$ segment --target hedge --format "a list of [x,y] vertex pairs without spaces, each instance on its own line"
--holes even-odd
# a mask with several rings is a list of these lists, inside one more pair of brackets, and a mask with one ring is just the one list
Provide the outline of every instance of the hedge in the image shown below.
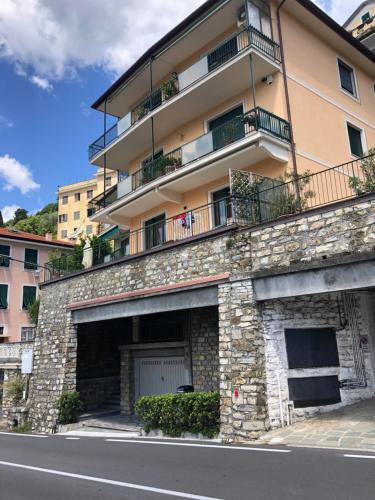
[[206,392],[167,394],[156,396],[144,396],[138,399],[135,405],[135,410],[143,425],[144,429],[147,433],[154,429],[158,429],[162,430],[164,434],[174,437],[179,437],[184,432],[188,432],[196,434],[201,434],[206,437],[211,438],[215,437],[219,432],[220,424],[220,399],[218,391]]

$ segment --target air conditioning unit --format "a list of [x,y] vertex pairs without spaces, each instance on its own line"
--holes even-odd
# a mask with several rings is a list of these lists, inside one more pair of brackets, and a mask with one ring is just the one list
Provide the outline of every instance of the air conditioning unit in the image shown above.
[[243,6],[238,10],[237,15],[237,26],[238,28],[243,27],[246,23],[247,18],[246,17],[246,13],[245,6]]

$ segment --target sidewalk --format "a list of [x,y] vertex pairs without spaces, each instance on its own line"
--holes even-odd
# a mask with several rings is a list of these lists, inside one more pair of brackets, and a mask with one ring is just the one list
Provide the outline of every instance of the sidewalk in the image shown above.
[[260,438],[259,441],[266,444],[280,444],[313,447],[320,447],[350,449],[375,452],[375,399],[371,399],[329,413],[323,414],[317,417],[302,422],[296,423],[291,426],[271,431]]

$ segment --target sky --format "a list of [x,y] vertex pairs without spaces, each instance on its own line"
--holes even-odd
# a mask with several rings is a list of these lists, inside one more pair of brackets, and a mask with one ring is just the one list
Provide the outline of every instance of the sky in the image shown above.
[[[53,0],[0,0],[0,209],[5,220],[9,220],[19,206],[33,213],[48,203],[55,201],[58,186],[92,178],[96,168],[88,164],[88,145],[101,135],[103,127],[102,114],[91,109],[90,105],[151,45],[202,3],[202,0]],[[362,0],[314,0],[318,5],[341,25]]]

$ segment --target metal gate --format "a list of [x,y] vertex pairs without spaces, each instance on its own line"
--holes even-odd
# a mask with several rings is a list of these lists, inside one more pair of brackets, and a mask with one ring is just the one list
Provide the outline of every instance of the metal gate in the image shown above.
[[147,395],[155,395],[159,394],[172,393],[176,392],[177,387],[188,383],[188,375],[185,366],[184,357],[180,356],[178,357],[165,357],[143,358],[137,358],[135,361],[135,394],[136,398]]

